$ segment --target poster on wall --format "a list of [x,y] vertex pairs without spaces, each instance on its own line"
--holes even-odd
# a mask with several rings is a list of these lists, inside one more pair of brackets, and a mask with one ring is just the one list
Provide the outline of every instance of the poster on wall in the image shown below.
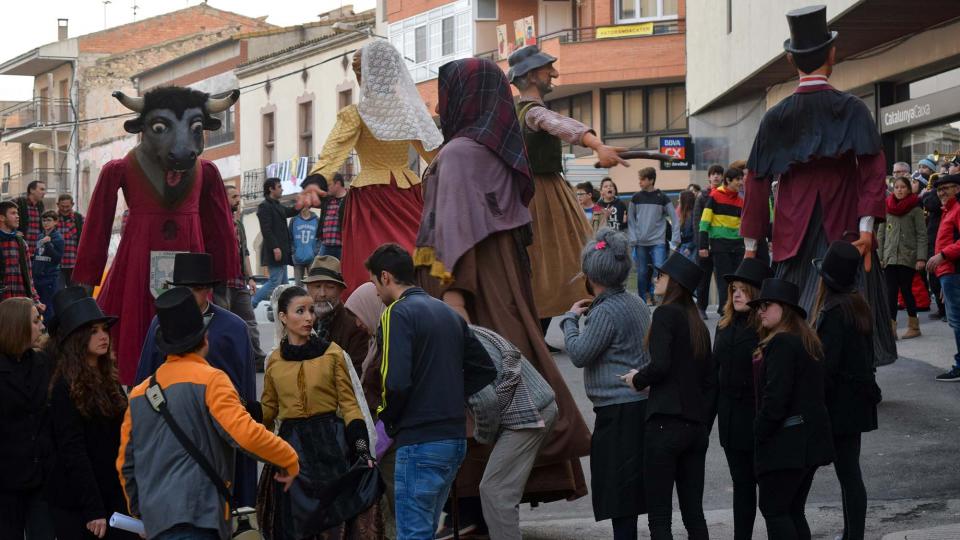
[[514,21],[514,30],[515,34],[514,43],[514,50],[520,49],[524,46],[525,38],[525,19],[521,19]]
[[664,161],[661,165],[661,170],[691,170],[693,163],[693,159],[692,142],[690,137],[660,137],[660,152],[668,155],[672,157],[674,161]]
[[507,24],[501,24],[496,27],[498,50],[498,60],[506,60],[511,52],[511,50],[507,35]]
[[534,18],[532,15],[524,18],[524,30],[525,40],[524,44],[528,46],[537,44]]

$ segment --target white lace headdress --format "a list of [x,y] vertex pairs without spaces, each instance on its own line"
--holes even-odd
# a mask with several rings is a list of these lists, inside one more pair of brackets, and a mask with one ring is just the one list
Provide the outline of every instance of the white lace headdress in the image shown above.
[[403,57],[391,44],[384,40],[374,40],[361,48],[361,84],[358,111],[365,124],[376,138],[383,141],[420,140],[426,150],[433,150],[442,144],[443,138],[428,111],[406,67]]

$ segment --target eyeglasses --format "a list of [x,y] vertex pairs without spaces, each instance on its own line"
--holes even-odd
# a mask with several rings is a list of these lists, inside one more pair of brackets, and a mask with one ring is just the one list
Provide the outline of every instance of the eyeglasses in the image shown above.
[[589,194],[585,192],[576,192],[576,196],[584,196]]
[[951,190],[957,189],[959,186],[956,184],[949,184],[947,185],[941,186],[936,189],[937,194],[938,193],[945,193]]
[[757,310],[760,311],[765,311],[774,303],[772,302],[762,302],[757,305]]

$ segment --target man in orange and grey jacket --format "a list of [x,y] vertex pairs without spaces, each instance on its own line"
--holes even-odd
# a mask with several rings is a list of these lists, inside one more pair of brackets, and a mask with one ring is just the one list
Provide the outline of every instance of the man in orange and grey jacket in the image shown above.
[[170,538],[227,539],[231,536],[230,504],[221,494],[224,486],[218,486],[180,441],[164,417],[150,401],[158,396],[153,384],[162,388],[162,398],[172,418],[215,471],[218,478],[228,489],[232,488],[236,447],[260,460],[274,464],[283,471],[274,478],[288,487],[299,472],[298,456],[293,448],[253,419],[241,403],[233,384],[225,373],[210,366],[205,359],[209,346],[206,335],[212,315],[202,315],[189,288],[177,287],[162,294],[155,303],[159,324],[155,345],[166,355],[166,362],[156,371],[155,380],[147,379],[133,389],[121,429],[121,444],[117,462],[120,479],[131,515],[142,519],[148,539],[155,540]]

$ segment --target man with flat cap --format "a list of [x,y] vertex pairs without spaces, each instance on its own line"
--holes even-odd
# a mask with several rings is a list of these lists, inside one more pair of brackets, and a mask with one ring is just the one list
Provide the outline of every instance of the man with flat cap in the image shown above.
[[[253,348],[248,333],[247,325],[240,317],[211,302],[212,289],[219,282],[213,277],[212,258],[208,253],[179,253],[175,255],[172,286],[189,288],[201,314],[214,316],[208,330],[209,352],[206,358],[210,365],[225,372],[233,384],[241,400],[255,418],[260,418],[256,387],[256,377]],[[164,363],[165,355],[156,342],[160,321],[156,315],[150,325],[143,345],[134,383],[139,384],[150,377]],[[256,499],[256,462],[245,455],[237,454],[236,487],[234,493],[235,501],[242,506],[254,506]]]
[[186,287],[176,287],[162,293],[155,302],[157,316],[150,333],[163,356],[163,363],[149,379],[140,383],[131,391],[120,434],[121,442],[116,465],[130,514],[142,520],[148,539],[227,539],[233,534],[229,511],[236,508],[237,490],[231,498],[229,491],[241,474],[234,469],[240,453],[273,464],[280,471],[273,479],[289,487],[299,472],[299,459],[295,450],[286,442],[250,416],[228,377],[209,363],[212,347],[210,329],[226,311],[203,314],[194,297],[197,293]]
[[875,358],[881,366],[896,360],[896,348],[890,324],[889,306],[883,301],[885,289],[879,266],[875,264],[875,224],[885,218],[886,162],[876,124],[867,106],[854,95],[836,90],[828,83],[836,58],[836,31],[828,31],[826,6],[809,6],[786,13],[791,35],[784,44],[788,60],[796,67],[799,80],[795,93],[767,111],[762,120],[748,160],[741,228],[747,257],[756,256],[757,241],[766,237],[770,228],[769,201],[772,181],[778,180],[772,231],[773,259],[776,277],[798,284],[801,290],[800,304],[807,312],[813,308],[819,278],[811,260],[823,257],[830,243],[839,240],[853,241],[863,258],[857,284],[873,310]]
[[369,335],[358,326],[356,317],[342,306],[341,297],[346,287],[341,271],[340,261],[335,257],[327,255],[320,255],[315,258],[302,281],[314,301],[315,327],[318,334],[340,346],[349,356],[359,378],[363,372],[362,365],[369,348]]
[[540,51],[537,46],[526,46],[510,55],[508,79],[520,92],[517,111],[523,131],[531,170],[534,174],[535,192],[529,207],[532,218],[533,239],[529,249],[535,303],[545,332],[551,318],[565,313],[570,306],[581,298],[586,283],[580,275],[580,252],[591,234],[591,229],[570,187],[563,177],[563,144],[573,144],[590,148],[596,152],[601,167],[630,166],[616,153],[625,149],[605,145],[592,128],[576,120],[559,114],[546,107],[543,97],[553,90],[552,80],[560,76],[554,65],[556,58]]
[[960,271],[960,218],[960,203],[956,197],[960,192],[960,174],[950,174],[938,177],[933,186],[941,202],[943,211],[934,244],[934,255],[927,261],[927,269],[940,281],[947,322],[953,331],[957,352],[954,356],[954,364],[950,370],[936,377],[936,380],[943,382],[960,382]]

